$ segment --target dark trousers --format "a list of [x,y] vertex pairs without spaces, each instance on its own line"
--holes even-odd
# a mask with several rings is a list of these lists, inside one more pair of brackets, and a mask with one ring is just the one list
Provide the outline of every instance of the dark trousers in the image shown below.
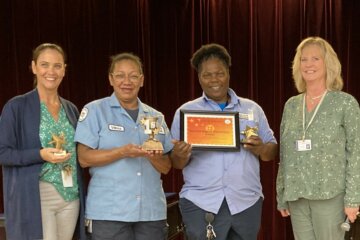
[[[262,203],[264,200],[260,197],[258,201],[253,206],[237,214],[231,215],[225,198],[219,210],[218,214],[214,214],[214,220],[212,223],[216,236],[216,240],[256,240],[261,222]],[[207,212],[197,206],[190,201],[184,198],[180,198],[179,205],[186,231],[187,240],[206,240],[206,232],[208,223],[205,219],[205,215]]]
[[155,240],[167,240],[168,226],[166,220],[155,221],[139,222],[126,222],[114,221],[92,220],[92,229],[91,240]]

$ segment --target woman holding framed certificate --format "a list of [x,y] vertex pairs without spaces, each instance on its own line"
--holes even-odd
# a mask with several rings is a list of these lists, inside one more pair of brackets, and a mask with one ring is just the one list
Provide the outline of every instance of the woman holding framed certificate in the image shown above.
[[[189,240],[211,239],[216,236],[216,240],[238,239],[256,240],[260,225],[263,196],[259,173],[259,160],[268,161],[275,158],[277,151],[277,145],[273,132],[270,128],[262,108],[252,100],[240,97],[229,87],[230,81],[231,56],[223,46],[216,44],[208,44],[203,46],[194,53],[190,63],[197,72],[200,84],[203,90],[203,95],[195,100],[185,103],[176,111],[172,125],[171,132],[175,140],[173,155],[178,154],[179,158],[172,158],[172,163],[175,168],[183,170],[184,184],[180,193],[179,205],[186,228],[186,234]],[[179,157],[188,154],[187,158]]]

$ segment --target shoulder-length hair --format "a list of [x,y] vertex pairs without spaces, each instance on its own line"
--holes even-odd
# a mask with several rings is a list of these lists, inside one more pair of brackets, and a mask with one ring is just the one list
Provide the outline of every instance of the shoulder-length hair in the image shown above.
[[300,68],[301,59],[302,51],[306,46],[312,45],[316,45],[321,49],[326,71],[326,87],[328,91],[335,90],[341,90],[343,87],[343,80],[341,76],[341,64],[338,58],[336,53],[330,44],[325,40],[319,37],[308,37],[301,42],[297,47],[295,56],[293,60],[292,69],[292,73],[295,85],[299,93],[306,92],[306,84],[302,76]]

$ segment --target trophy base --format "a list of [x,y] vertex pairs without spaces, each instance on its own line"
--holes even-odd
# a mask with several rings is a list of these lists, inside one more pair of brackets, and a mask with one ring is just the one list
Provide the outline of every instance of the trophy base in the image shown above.
[[153,140],[147,140],[142,146],[143,149],[147,151],[163,151],[164,149],[161,142]]
[[64,150],[63,151],[55,153],[53,153],[55,157],[56,156],[64,156],[68,153]]

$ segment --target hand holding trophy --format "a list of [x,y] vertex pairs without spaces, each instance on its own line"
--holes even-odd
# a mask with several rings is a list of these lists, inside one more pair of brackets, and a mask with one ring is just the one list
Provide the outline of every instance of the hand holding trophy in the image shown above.
[[[67,162],[63,162],[61,163],[57,163],[59,167],[60,166],[63,184],[64,187],[71,187],[73,186],[72,173],[72,166]],[[63,149],[63,145],[66,144],[66,140],[65,135],[62,131],[59,135],[53,134],[52,135],[52,141],[48,143],[51,144],[57,149],[61,151],[52,154],[54,154],[54,156],[59,156],[61,157],[66,156],[67,152]]]
[[258,134],[258,126],[250,127],[251,126],[246,126],[245,130],[240,133],[246,136],[245,137],[241,142],[244,144],[244,148],[251,152],[255,155],[259,157],[263,148],[264,144]]
[[161,142],[156,139],[155,136],[156,135],[160,132],[162,124],[162,116],[143,116],[140,121],[142,126],[144,129],[144,133],[150,136],[149,137],[144,143],[143,142],[142,148],[147,151],[163,151],[164,149]]
[[242,140],[242,142],[246,141],[247,140],[251,137],[254,136],[258,136],[258,128],[257,126],[253,127],[251,127],[247,125],[244,131],[241,132],[241,134],[245,135],[245,139]]
[[55,148],[59,150],[61,151],[53,154],[56,156],[65,156],[66,154],[66,150],[64,150],[62,146],[67,143],[66,142],[65,136],[63,132],[61,132],[60,135],[52,134],[52,141],[48,143],[54,145]]

